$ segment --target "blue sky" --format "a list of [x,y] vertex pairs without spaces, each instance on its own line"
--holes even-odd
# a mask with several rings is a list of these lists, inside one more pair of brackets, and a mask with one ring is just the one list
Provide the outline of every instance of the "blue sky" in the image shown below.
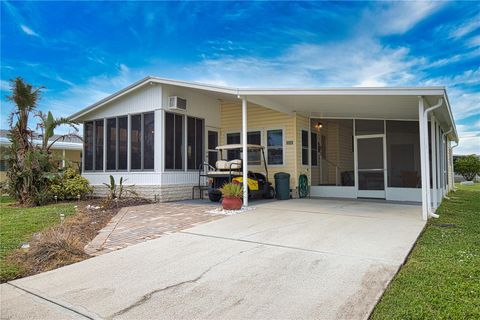
[[[293,3],[251,2],[25,2],[1,1],[1,96],[8,96],[8,80],[18,76],[35,85],[46,86],[39,108],[51,111],[57,116],[66,116],[148,75],[243,87],[414,86],[446,85],[448,91],[461,140],[457,153],[480,153],[480,4],[476,2],[300,2]],[[6,128],[6,118],[12,107],[2,98],[0,127]]]

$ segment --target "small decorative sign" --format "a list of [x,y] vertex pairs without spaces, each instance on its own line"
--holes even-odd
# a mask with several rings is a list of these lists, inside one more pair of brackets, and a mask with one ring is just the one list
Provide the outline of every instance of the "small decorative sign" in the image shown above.
[[292,145],[295,143],[291,140],[287,141],[286,140],[286,144],[288,145]]

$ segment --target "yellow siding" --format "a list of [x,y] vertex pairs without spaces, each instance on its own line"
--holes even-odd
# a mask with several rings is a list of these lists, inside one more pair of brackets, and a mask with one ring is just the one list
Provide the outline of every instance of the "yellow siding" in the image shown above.
[[297,177],[301,174],[306,174],[308,178],[309,185],[311,181],[310,162],[310,154],[309,156],[308,165],[302,165],[302,130],[308,130],[310,136],[309,125],[309,118],[301,115],[296,115],[296,141],[297,141],[296,145],[297,155],[296,157],[297,161],[296,168],[296,172],[295,176]]
[[[248,104],[247,123],[249,131],[255,131],[260,130],[262,133],[262,143],[266,146],[266,131],[270,129],[283,129],[284,135],[284,165],[272,165],[268,166],[269,176],[269,180],[273,182],[273,177],[276,172],[286,172],[291,174],[291,188],[294,189],[297,184],[297,166],[296,161],[297,157],[296,152],[296,137],[295,133],[296,119],[295,115],[290,115],[272,110],[267,108],[252,104]],[[220,144],[226,144],[226,134],[230,132],[241,132],[242,115],[240,103],[223,102],[221,108],[221,121]],[[250,166],[251,170],[262,172],[264,171],[263,166]]]

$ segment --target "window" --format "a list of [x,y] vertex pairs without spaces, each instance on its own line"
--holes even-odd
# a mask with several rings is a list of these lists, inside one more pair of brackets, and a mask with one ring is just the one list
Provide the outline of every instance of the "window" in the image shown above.
[[187,117],[187,168],[195,170],[199,169],[203,162],[204,147],[204,120],[192,117]]
[[142,151],[143,161],[143,165],[142,169],[147,170],[154,170],[154,134],[155,130],[154,125],[154,112],[148,113],[143,114],[143,146]]
[[130,132],[131,138],[131,153],[130,157],[131,163],[130,165],[132,170],[140,170],[142,162],[141,161],[141,156],[142,132],[141,128],[142,126],[141,115],[140,114],[136,115],[131,115],[131,128]]
[[386,125],[387,165],[388,171],[388,186],[391,187],[417,188],[421,187],[420,155],[419,132],[419,126],[417,121],[393,121],[387,120]]
[[166,112],[165,115],[165,169],[172,170],[179,170],[183,169],[183,153],[184,129],[183,131],[184,116],[178,114]]
[[307,165],[309,164],[308,159],[309,155],[308,142],[308,131],[306,130],[301,130],[301,139],[302,157],[302,163],[303,165]]
[[94,132],[93,127],[93,123],[92,121],[90,122],[86,122],[84,125],[84,154],[85,152],[84,161],[84,170],[88,171],[89,170],[93,170],[93,153],[94,155],[93,148],[94,143],[93,138],[94,138],[93,133]]
[[106,154],[107,160],[106,169],[109,170],[116,170],[116,161],[117,127],[117,120],[118,119],[115,118],[111,119],[107,119],[107,138],[106,136],[107,148]]
[[[248,153],[248,164],[253,165],[261,165],[261,150],[249,150]],[[261,131],[252,131],[247,133],[247,144],[262,145],[261,138]],[[241,133],[227,133],[227,144],[241,144]],[[227,150],[227,159],[229,160],[236,159],[240,159],[242,151],[240,150]]]
[[128,117],[119,117],[118,120],[118,161],[117,170],[127,170],[128,145]]
[[[227,136],[227,144],[240,144],[240,133],[228,133]],[[240,150],[227,150],[227,160],[240,159]]]
[[[260,165],[261,163],[261,151],[259,150],[256,150],[252,151],[248,151],[248,164],[253,165]],[[247,132],[247,144],[261,145],[261,131],[253,131],[251,132]]]
[[283,132],[280,128],[280,130],[267,130],[267,160],[269,165],[283,165]]
[[317,166],[318,164],[318,144],[317,135],[315,132],[311,132],[311,165],[313,166]]
[[94,154],[95,159],[95,163],[94,170],[103,170],[103,156],[104,134],[104,120],[96,120],[95,123],[95,140],[94,138],[95,144],[95,156]]

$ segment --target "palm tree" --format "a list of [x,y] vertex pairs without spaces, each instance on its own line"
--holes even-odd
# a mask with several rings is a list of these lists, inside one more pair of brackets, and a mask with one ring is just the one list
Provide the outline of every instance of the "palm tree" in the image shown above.
[[[15,109],[10,115],[9,120],[10,130],[8,136],[11,142],[10,150],[8,155],[10,164],[8,172],[10,194],[17,199],[20,204],[27,205],[35,205],[45,200],[52,176],[54,168],[50,149],[54,143],[64,136],[60,136],[54,141],[49,141],[54,135],[54,130],[59,126],[64,124],[72,127],[77,131],[75,123],[65,118],[61,118],[55,119],[50,111],[47,115],[37,110],[37,105],[40,95],[42,87],[34,88],[31,84],[25,83],[22,78],[18,77],[10,81],[12,94],[6,98],[15,104]],[[33,139],[37,137],[34,131],[29,128],[29,120],[32,115],[39,117],[42,121],[36,126],[42,128],[42,145],[38,146],[33,143]]]
[[33,131],[29,128],[28,124],[30,116],[36,109],[37,103],[40,97],[40,91],[43,87],[35,88],[31,85],[24,82],[22,78],[18,77],[11,81],[11,87],[12,95],[6,98],[15,104],[16,108],[10,115],[9,120],[10,129],[9,134],[9,138],[11,142],[10,157],[11,166],[8,174],[10,181],[10,188],[13,194],[21,204],[27,204],[32,184],[32,180],[30,176],[25,174],[21,175],[16,174],[26,170],[28,166],[26,162],[29,150],[33,149],[32,139],[33,137]]
[[53,145],[59,140],[63,140],[68,137],[79,136],[74,133],[70,133],[62,135],[58,135],[55,139],[51,140],[54,136],[54,130],[61,125],[65,125],[71,127],[76,132],[78,132],[77,123],[67,118],[62,117],[58,118],[54,118],[50,111],[46,114],[40,111],[35,115],[42,120],[37,125],[37,129],[39,128],[42,132],[41,136],[42,140],[42,148],[48,152]]

